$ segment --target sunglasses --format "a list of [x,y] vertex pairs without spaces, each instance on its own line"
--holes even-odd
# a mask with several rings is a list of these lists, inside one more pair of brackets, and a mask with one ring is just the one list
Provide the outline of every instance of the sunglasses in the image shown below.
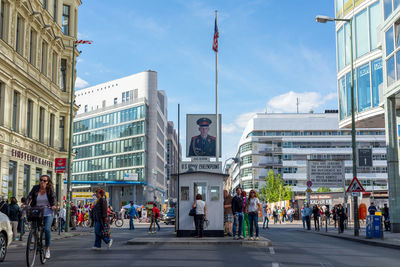
[[47,182],[49,180],[45,179],[40,179],[40,182]]

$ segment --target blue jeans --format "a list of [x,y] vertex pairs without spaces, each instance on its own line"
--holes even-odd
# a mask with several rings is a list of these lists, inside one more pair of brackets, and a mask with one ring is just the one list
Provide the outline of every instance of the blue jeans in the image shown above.
[[62,218],[60,218],[61,222],[61,230],[60,230],[62,233],[65,228],[65,220]]
[[267,227],[266,228],[268,228],[269,220],[268,216],[264,216],[263,228],[265,228],[265,223],[267,222]]
[[51,236],[51,224],[52,226],[54,216],[53,215],[49,215],[44,217],[44,224],[45,242],[45,246],[46,248],[50,246]]
[[99,221],[95,221],[95,240],[94,247],[100,248],[101,247],[101,243],[102,239],[107,245],[110,241],[109,238],[104,237],[102,233],[102,229],[103,227],[101,222]]
[[135,229],[134,224],[133,218],[134,220],[133,216],[131,216],[129,217],[129,221],[130,229],[129,227],[130,230]]
[[253,227],[255,226],[256,233],[256,237],[260,236],[259,235],[258,217],[258,213],[256,212],[254,213],[250,213],[248,214],[250,226],[250,237],[253,237]]
[[242,228],[244,215],[243,212],[235,212],[234,215],[233,232],[233,237],[237,236],[236,235],[237,226],[239,225],[238,234],[238,236],[241,236],[242,234]]
[[306,220],[305,216],[302,216],[302,219],[303,229],[307,228],[305,226],[305,218]]

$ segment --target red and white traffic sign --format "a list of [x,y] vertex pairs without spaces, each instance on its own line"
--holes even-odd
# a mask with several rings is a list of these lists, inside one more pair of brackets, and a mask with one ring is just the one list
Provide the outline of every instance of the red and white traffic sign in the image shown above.
[[347,192],[365,192],[364,188],[363,187],[359,181],[355,176],[347,189]]
[[313,181],[309,180],[307,182],[307,187],[312,187],[312,182]]

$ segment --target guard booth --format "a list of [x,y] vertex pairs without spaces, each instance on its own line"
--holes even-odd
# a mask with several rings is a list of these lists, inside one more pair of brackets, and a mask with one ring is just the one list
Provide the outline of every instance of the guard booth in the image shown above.
[[194,236],[195,232],[194,216],[189,216],[189,212],[193,204],[197,194],[201,194],[206,203],[208,224],[204,223],[204,236],[209,237],[224,237],[224,227],[223,192],[223,180],[228,176],[227,174],[198,171],[196,172],[188,172],[180,174],[179,179],[179,187],[178,214],[177,237],[187,237]]

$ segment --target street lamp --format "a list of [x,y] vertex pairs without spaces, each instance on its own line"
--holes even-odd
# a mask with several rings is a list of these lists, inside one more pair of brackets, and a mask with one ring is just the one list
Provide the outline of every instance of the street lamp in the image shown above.
[[[356,142],[355,119],[355,106],[354,91],[354,87],[353,54],[353,46],[352,19],[338,19],[320,15],[318,15],[315,20],[319,23],[325,23],[329,21],[341,21],[348,22],[350,27],[350,57],[351,63],[350,61],[351,73],[351,113],[352,129],[351,133],[352,137],[352,159],[353,167],[352,165],[353,173],[353,178],[357,177],[356,156]],[[358,205],[358,200],[356,195],[353,198],[354,208],[353,206],[354,214],[353,212],[354,218],[354,235],[359,237],[359,228]]]

